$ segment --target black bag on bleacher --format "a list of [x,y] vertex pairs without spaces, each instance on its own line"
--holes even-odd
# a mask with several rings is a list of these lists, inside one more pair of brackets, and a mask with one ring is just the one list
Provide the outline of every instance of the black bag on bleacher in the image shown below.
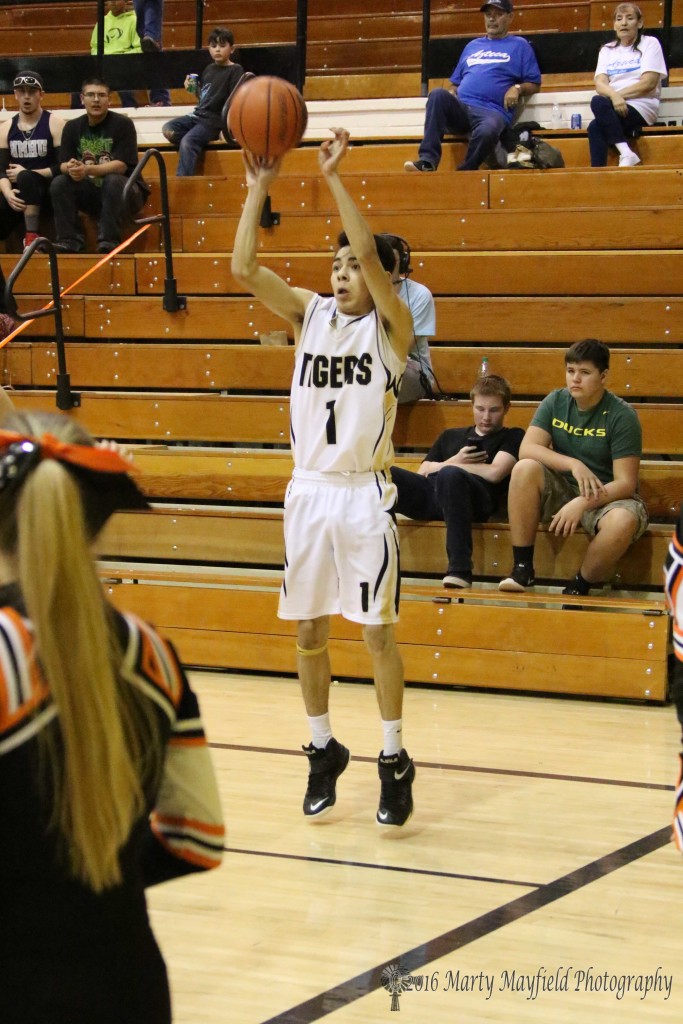
[[538,122],[522,122],[505,130],[501,136],[501,140],[508,153],[508,167],[515,168],[547,169],[565,166],[563,157],[559,149],[551,145],[544,140],[533,135],[533,131],[542,128]]

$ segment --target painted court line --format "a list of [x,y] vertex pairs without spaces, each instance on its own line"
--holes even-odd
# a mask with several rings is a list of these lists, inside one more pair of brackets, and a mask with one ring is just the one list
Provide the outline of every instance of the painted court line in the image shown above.
[[[657,783],[551,773],[536,772],[532,771],[424,761],[414,760],[417,768],[492,775],[557,781],[641,789],[651,791],[660,791],[673,792],[676,787],[672,784]],[[252,745],[211,742],[209,748],[241,751],[251,753],[262,753],[302,757],[301,751],[282,748],[261,747]],[[352,755],[352,761],[376,764],[376,758]]]
[[250,856],[258,856],[289,860],[374,870],[390,871],[414,875],[475,881],[492,884],[516,886],[529,889],[537,889],[543,886],[539,883],[488,876],[484,876],[416,868],[382,863],[373,863],[337,858],[318,857],[298,854],[288,854],[275,851],[266,851],[240,848],[224,847],[225,852]]
[[[667,845],[670,841],[671,827],[667,826],[573,871],[539,888],[451,930],[421,945],[392,958],[409,974],[417,973],[428,964],[476,941],[628,865]],[[313,1024],[337,1010],[383,987],[381,975],[387,964],[383,963],[266,1021],[261,1024]]]

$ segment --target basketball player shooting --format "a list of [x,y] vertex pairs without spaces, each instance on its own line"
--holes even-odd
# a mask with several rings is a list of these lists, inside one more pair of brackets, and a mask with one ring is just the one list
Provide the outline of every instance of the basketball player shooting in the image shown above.
[[383,746],[378,759],[381,790],[376,819],[380,826],[402,826],[412,814],[414,766],[402,743],[403,665],[394,634],[400,591],[399,540],[393,510],[397,496],[389,471],[393,458],[392,434],[400,383],[413,338],[411,313],[392,288],[394,253],[386,240],[372,234],[342,182],[337,170],[348,149],[349,132],[335,127],[334,138],[321,143],[319,166],[338,208],[343,228],[332,266],[330,298],[290,285],[256,259],[260,212],[281,164],[244,152],[248,193],[237,231],[232,262],[232,275],[269,309],[292,324],[296,346],[290,405],[291,444],[295,469],[284,500],[285,568],[277,615],[297,622],[297,666],[313,742],[303,748],[309,760],[309,778],[303,805],[304,815],[313,820],[323,817],[336,802],[336,781],[349,764],[350,751],[333,736],[329,714],[330,662],[328,650],[329,616],[337,613],[361,625],[371,660],[383,731]]

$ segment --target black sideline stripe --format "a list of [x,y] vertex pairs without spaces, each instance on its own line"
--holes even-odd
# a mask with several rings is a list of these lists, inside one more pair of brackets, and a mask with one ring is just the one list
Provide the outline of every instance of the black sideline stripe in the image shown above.
[[[514,900],[437,937],[422,945],[398,955],[392,955],[391,962],[399,963],[410,974],[416,973],[430,963],[445,956],[518,920],[535,911],[556,901],[665,846],[670,841],[671,827],[667,826]],[[381,974],[386,966],[386,962],[261,1023],[266,1024],[310,1024],[382,987]]]
[[[569,775],[467,765],[427,762],[415,760],[415,765],[420,768],[478,774],[486,774],[515,777],[621,787],[648,790],[674,792],[675,788],[673,784],[654,783]],[[242,751],[252,753],[262,753],[301,757],[299,750],[214,742],[210,742],[209,748]],[[376,758],[352,755],[352,761],[376,764]]]
[[487,876],[483,876],[416,868],[380,863],[373,863],[341,859],[282,853],[281,852],[227,847],[222,847],[227,853],[266,857],[330,865],[349,866],[365,869],[408,873],[412,875],[473,881],[491,884],[509,885],[532,889],[542,888],[540,884],[521,880],[516,880]]

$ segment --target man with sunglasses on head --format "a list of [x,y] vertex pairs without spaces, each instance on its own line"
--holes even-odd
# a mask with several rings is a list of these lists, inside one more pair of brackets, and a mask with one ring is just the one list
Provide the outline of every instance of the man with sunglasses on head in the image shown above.
[[111,253],[119,245],[126,214],[135,214],[144,205],[149,189],[140,178],[132,187],[127,211],[124,207],[122,195],[128,179],[138,162],[137,133],[132,120],[109,109],[110,87],[98,77],[84,80],[81,96],[86,112],[83,116],[70,120],[64,128],[59,155],[61,173],[53,182],[50,189],[53,206],[57,239],[54,247],[61,253],[77,253],[83,251],[84,241],[77,215],[81,209],[98,220],[97,251],[102,254]]
[[23,243],[25,250],[38,237],[40,212],[48,199],[50,184],[53,178],[60,173],[57,157],[57,150],[60,144],[64,122],[54,114],[42,108],[41,102],[44,94],[43,79],[35,71],[24,71],[16,75],[13,83],[14,95],[20,111],[0,126],[0,238],[5,239],[17,225],[23,223],[25,229]]

